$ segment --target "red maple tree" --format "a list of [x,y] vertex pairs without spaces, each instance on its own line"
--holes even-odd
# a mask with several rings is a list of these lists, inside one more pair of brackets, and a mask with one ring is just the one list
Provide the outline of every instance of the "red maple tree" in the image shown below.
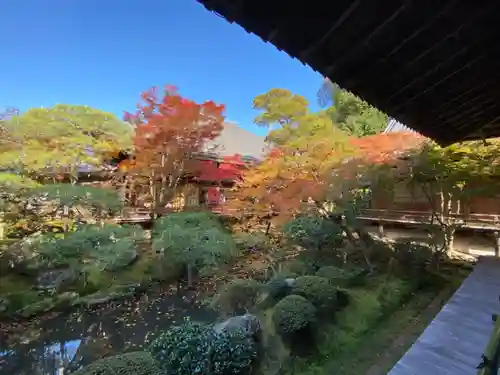
[[171,199],[180,180],[187,172],[193,169],[197,156],[204,151],[204,146],[219,135],[223,128],[224,116],[224,106],[215,104],[212,100],[200,104],[179,95],[176,88],[171,86],[166,86],[160,96],[156,87],[145,92],[141,95],[142,103],[137,104],[137,110],[134,114],[126,113],[124,118],[135,126],[133,174],[138,178],[146,178],[149,184],[153,210],[162,207]]

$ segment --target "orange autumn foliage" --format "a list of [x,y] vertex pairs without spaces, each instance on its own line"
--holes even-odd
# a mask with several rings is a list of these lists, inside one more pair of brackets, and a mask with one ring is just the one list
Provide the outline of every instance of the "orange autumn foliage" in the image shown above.
[[[409,132],[401,132],[374,135],[358,138],[350,138],[349,142],[354,148],[354,152],[345,152],[341,146],[334,149],[327,149],[320,147],[314,147],[308,151],[309,157],[296,157],[290,150],[282,149],[274,149],[260,165],[243,175],[243,181],[238,187],[237,195],[239,199],[232,203],[234,209],[244,210],[259,215],[277,214],[277,219],[283,221],[289,218],[306,207],[311,207],[306,203],[315,201],[320,202],[326,198],[327,194],[341,194],[342,189],[355,187],[361,173],[366,170],[367,166],[386,163],[395,160],[402,153],[422,145],[427,139],[418,134]],[[321,169],[322,161],[330,158],[329,169]],[[337,153],[336,158],[332,158],[332,153]]]
[[329,182],[327,176],[332,173],[332,168],[341,158],[339,153],[343,152],[343,147],[339,146],[335,151],[326,146],[326,142],[316,141],[310,143],[299,151],[282,147],[273,149],[259,165],[243,174],[243,181],[237,185],[235,199],[230,202],[232,210],[239,210],[245,213],[260,216],[269,216],[274,215],[274,219],[279,222],[283,222],[302,210],[308,201],[320,200],[328,186]]
[[383,163],[393,160],[406,151],[422,146],[427,140],[427,138],[417,133],[406,131],[401,132],[383,133],[357,138],[352,138],[351,142],[358,151],[359,156],[366,162],[375,163]]
[[178,94],[176,88],[166,85],[162,96],[158,95],[158,88],[152,88],[141,95],[142,103],[138,104],[136,114],[126,113],[125,119],[135,125],[134,145],[135,149],[135,169],[148,171],[159,169],[163,172],[186,167],[185,163],[189,161],[193,154],[202,151],[205,144],[218,136],[223,128],[224,113],[224,105],[218,105],[211,101],[207,101],[201,104],[184,98]]

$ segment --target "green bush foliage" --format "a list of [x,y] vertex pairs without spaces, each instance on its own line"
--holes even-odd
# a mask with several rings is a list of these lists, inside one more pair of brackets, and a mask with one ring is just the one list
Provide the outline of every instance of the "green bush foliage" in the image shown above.
[[303,297],[298,295],[289,295],[276,304],[273,313],[273,321],[277,331],[283,334],[292,334],[310,326],[316,319],[316,308],[307,300]]
[[147,352],[132,352],[108,357],[100,359],[85,367],[75,372],[74,375],[160,375],[161,373],[152,356]]
[[131,226],[109,225],[84,225],[78,231],[66,233],[62,235],[47,234],[40,237],[31,247],[34,252],[39,254],[38,259],[41,263],[49,267],[58,266],[73,266],[77,265],[90,264],[103,270],[112,270],[120,268],[128,264],[133,257],[137,254],[138,248],[138,241],[145,237],[142,228]]
[[337,289],[327,278],[316,276],[301,276],[296,279],[293,288],[293,293],[302,296],[312,303],[316,308],[321,309],[333,307],[335,305],[337,294]]
[[306,262],[296,259],[285,264],[283,272],[282,271],[281,276],[289,278],[290,277],[294,277],[313,274],[315,270],[314,266],[309,262]]
[[428,246],[421,244],[415,242],[410,239],[405,239],[394,242],[394,256],[402,266],[403,266],[407,269],[413,268],[424,267],[431,262],[433,254],[432,249]]
[[236,313],[242,313],[253,308],[257,302],[263,289],[263,285],[257,281],[250,279],[236,279],[224,285],[224,286],[215,300],[214,305],[217,309],[226,314],[230,315]]
[[362,284],[365,279],[366,273],[364,270],[359,268],[349,269],[332,266],[324,266],[319,269],[315,274],[315,276],[323,277],[329,279],[332,284],[345,287],[352,286],[358,286]]
[[277,301],[285,297],[290,293],[291,289],[291,288],[288,284],[284,278],[275,278],[271,280],[270,280],[268,284],[269,296],[270,297],[276,301]]
[[151,277],[152,281],[157,281],[161,282],[178,280],[183,274],[185,270],[183,264],[173,261],[167,257],[161,254],[157,255],[149,265],[148,273]]
[[359,343],[365,333],[372,329],[382,315],[382,311],[380,303],[372,292],[356,291],[349,292],[350,302],[348,306],[337,314],[335,324],[325,326],[321,331],[323,337],[322,341],[323,347],[321,351],[324,356],[329,356],[333,353],[340,353],[354,351],[358,348]]
[[220,219],[217,215],[207,211],[196,211],[194,212],[182,212],[172,213],[161,218],[155,221],[153,231],[152,233],[153,237],[160,237],[164,231],[170,228],[175,228],[180,227],[198,231],[203,231],[217,229],[215,230],[226,231]]
[[123,205],[118,193],[116,190],[87,186],[67,184],[52,184],[48,185],[44,185],[36,189],[33,193],[39,196],[42,196],[49,200],[58,202],[62,206],[73,207],[79,205],[86,207],[97,216],[105,216],[119,212]]
[[257,354],[255,341],[242,329],[236,329],[215,333],[212,325],[194,323],[186,319],[182,325],[172,327],[167,331],[160,334],[153,342],[148,349],[163,373],[175,375],[189,375],[193,374],[208,375],[237,375],[248,374],[253,361]]
[[216,335],[213,342],[212,367],[212,375],[239,375],[248,374],[253,362],[257,355],[256,345],[252,338],[243,330],[233,330]]
[[269,238],[262,232],[239,232],[234,234],[234,239],[236,244],[240,249],[245,250],[264,250],[268,247],[269,243]]
[[181,212],[168,215],[159,219],[154,223],[153,238],[153,250],[164,255],[164,261],[169,263],[169,268],[181,269],[189,265],[198,270],[203,274],[208,274],[216,267],[227,262],[233,257],[237,255],[236,245],[230,233],[226,230],[217,216],[209,212],[200,211],[198,212]]
[[174,375],[210,374],[211,364],[211,345],[213,332],[212,327],[203,324],[191,322],[187,320],[182,325],[174,326],[159,335],[153,342],[148,349],[151,354],[164,373]]
[[403,280],[396,278],[387,278],[378,288],[376,292],[377,297],[382,309],[389,311],[399,307],[403,300],[410,296],[414,289],[414,284],[411,282]]
[[153,250],[160,254],[164,254],[165,261],[184,266],[190,265],[197,269],[202,273],[209,273],[216,267],[227,262],[232,258],[237,255],[236,247],[232,236],[226,231],[215,226],[210,228],[206,228],[202,226],[197,227],[181,226],[176,224],[165,226],[159,236],[153,238]]
[[283,227],[283,233],[286,239],[295,244],[308,249],[318,250],[339,247],[343,241],[343,232],[340,226],[333,221],[325,218],[319,215],[302,215],[286,223]]

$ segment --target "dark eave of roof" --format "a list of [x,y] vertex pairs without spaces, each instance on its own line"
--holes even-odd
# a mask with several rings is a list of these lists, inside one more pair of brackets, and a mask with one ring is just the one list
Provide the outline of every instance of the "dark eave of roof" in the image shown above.
[[500,2],[492,0],[477,2],[457,0],[384,1],[360,0],[329,0],[288,1],[280,0],[197,0],[208,9],[221,15],[231,22],[236,22],[246,29],[306,64],[343,87],[353,92],[399,121],[424,135],[446,144],[461,140],[494,137],[500,136]]

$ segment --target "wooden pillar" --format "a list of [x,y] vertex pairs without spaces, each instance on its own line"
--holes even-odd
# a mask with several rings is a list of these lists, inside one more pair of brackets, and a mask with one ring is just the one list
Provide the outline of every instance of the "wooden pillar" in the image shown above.
[[499,257],[500,255],[500,232],[498,231],[494,231],[493,233],[495,241],[495,257]]
[[385,237],[384,231],[384,227],[383,223],[378,223],[378,233],[380,237]]
[[0,214],[0,240],[3,240],[5,236],[5,229],[6,225],[3,219],[3,217],[4,215],[2,211]]

